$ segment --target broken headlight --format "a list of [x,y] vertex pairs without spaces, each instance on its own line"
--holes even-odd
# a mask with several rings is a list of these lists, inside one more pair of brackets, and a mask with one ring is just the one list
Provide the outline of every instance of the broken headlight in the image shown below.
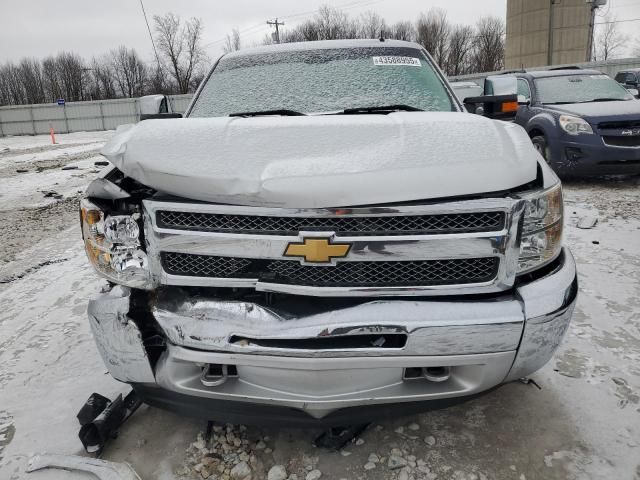
[[89,261],[99,273],[111,281],[116,283],[134,288],[151,289],[152,285],[148,267],[147,256],[141,246],[139,221],[141,215],[137,213],[130,215],[109,215],[99,207],[84,198],[81,203],[81,216],[82,232],[86,251]]
[[527,203],[525,209],[518,267],[518,273],[525,273],[548,264],[560,254],[562,243],[563,217],[563,200],[561,184],[559,183],[543,191],[523,196]]

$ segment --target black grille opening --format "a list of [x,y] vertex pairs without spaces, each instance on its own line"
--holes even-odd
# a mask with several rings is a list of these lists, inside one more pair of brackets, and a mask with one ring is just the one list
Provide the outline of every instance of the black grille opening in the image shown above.
[[156,214],[157,227],[178,230],[271,235],[297,235],[301,231],[331,231],[343,236],[435,234],[447,233],[499,231],[505,227],[505,212],[480,212],[452,214],[367,217],[284,217],[220,214],[159,210]]
[[385,261],[343,262],[333,266],[305,266],[294,260],[256,260],[243,258],[221,257],[168,252],[162,252],[161,257],[164,270],[170,274],[180,276],[220,278],[253,278],[267,282],[296,285],[324,287],[383,287],[451,285],[489,282],[496,277],[500,260],[496,257],[411,261]]
[[629,147],[640,147],[640,136],[603,136],[603,140],[605,144],[612,146]]
[[310,338],[253,338],[237,336],[232,336],[229,343],[238,343],[264,347],[269,348],[292,349],[309,350],[309,349],[318,350],[367,349],[371,348],[390,349],[398,349],[403,348],[406,344],[407,338],[406,334],[368,334],[364,335],[352,335]]
[[622,129],[629,128],[631,129],[636,128],[640,128],[640,118],[635,120],[629,120],[617,121],[603,122],[598,124],[598,129]]

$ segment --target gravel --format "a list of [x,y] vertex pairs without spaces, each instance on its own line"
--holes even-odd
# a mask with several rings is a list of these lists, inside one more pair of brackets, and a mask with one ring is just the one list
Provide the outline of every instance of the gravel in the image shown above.
[[436,440],[435,437],[430,435],[425,437],[424,440],[425,443],[430,446],[434,446],[436,444]]
[[322,476],[321,470],[315,469],[311,471],[305,476],[306,480],[317,480],[321,478]]
[[280,465],[276,465],[270,468],[267,476],[267,480],[283,480],[287,479],[287,472],[284,466]]
[[401,468],[406,466],[407,464],[407,460],[397,455],[391,455],[388,460],[387,465],[389,469],[393,470]]

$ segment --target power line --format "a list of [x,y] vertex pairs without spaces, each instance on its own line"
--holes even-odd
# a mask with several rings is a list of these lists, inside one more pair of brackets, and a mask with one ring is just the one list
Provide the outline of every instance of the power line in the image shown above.
[[616,20],[602,22],[598,22],[595,24],[599,25],[606,24],[618,23],[631,22],[640,21],[640,18],[633,18],[635,19]]
[[[335,9],[340,11],[349,10],[355,8],[364,7],[379,3],[385,0],[360,0],[353,2],[348,2]],[[319,9],[315,9],[307,11],[278,17],[280,19],[291,19],[306,16],[317,13]],[[265,23],[259,23],[239,31],[239,34],[245,34],[264,27]],[[226,36],[203,45],[205,48],[226,41]]]
[[157,60],[158,68],[161,69],[161,64],[155,44],[153,37],[147,17],[145,9],[143,4],[143,0],[140,0],[140,3],[145,21],[148,29],[148,31],[153,48],[156,59]]
[[279,22],[278,18],[277,18],[273,21],[267,21],[266,24],[271,26],[275,26],[275,37],[276,43],[280,44],[280,41],[279,26],[283,26],[286,24],[283,22]]

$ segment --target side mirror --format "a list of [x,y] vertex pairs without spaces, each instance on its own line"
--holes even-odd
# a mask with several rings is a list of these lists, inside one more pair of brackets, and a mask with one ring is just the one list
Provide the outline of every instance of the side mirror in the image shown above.
[[152,119],[182,118],[181,114],[173,113],[171,103],[166,95],[148,95],[140,98],[140,121]]
[[519,105],[517,95],[488,95],[476,97],[469,97],[464,100],[465,106],[468,111],[485,116],[489,118],[504,120],[510,120],[514,119],[517,113]]

